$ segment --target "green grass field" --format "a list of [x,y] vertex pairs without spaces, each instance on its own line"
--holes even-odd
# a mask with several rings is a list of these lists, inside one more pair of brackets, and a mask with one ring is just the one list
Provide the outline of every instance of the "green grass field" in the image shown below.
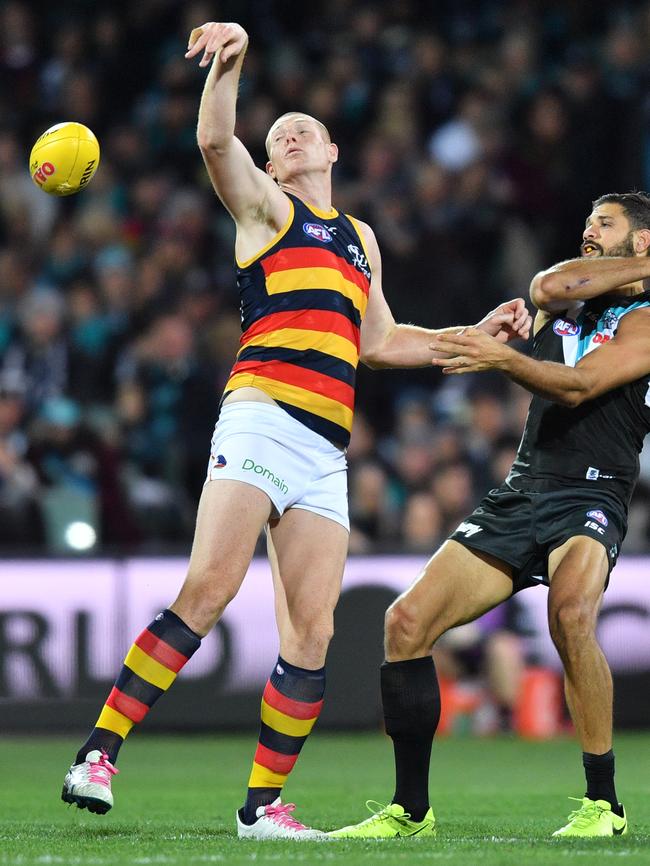
[[[94,816],[63,804],[59,799],[63,775],[78,743],[62,739],[6,738],[0,745],[0,864],[83,864],[89,866],[144,864],[315,864],[434,863],[495,866],[503,864],[650,864],[650,735],[629,735],[617,737],[617,779],[631,822],[630,835],[607,840],[563,841],[548,838],[574,806],[565,798],[583,794],[583,784],[579,750],[574,742],[526,743],[509,739],[444,739],[435,744],[431,780],[432,803],[438,820],[438,839],[385,842],[270,843],[238,842],[234,834],[234,811],[241,801],[254,743],[254,735],[203,738],[135,736],[126,746],[119,762],[121,773],[113,782],[117,805],[107,816]],[[297,801],[302,820],[327,829],[366,817],[365,799],[384,801],[391,795],[392,757],[389,741],[379,735],[329,735],[316,732],[308,744],[287,789],[285,800]]]

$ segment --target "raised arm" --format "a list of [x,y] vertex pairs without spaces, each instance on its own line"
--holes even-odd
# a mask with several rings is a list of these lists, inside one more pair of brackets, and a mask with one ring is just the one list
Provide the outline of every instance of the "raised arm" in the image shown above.
[[623,257],[596,257],[586,256],[582,258],[567,260],[535,275],[530,285],[530,296],[533,303],[538,309],[549,312],[560,312],[565,310],[577,301],[590,299],[616,290],[628,285],[650,278],[650,258],[645,256]]
[[435,341],[436,348],[454,355],[446,360],[434,360],[434,366],[444,366],[443,373],[460,374],[494,369],[499,370],[529,391],[559,404],[573,408],[606,392],[622,386],[650,373],[650,309],[642,308],[625,315],[621,320],[614,338],[583,357],[574,368],[557,362],[532,359],[473,329],[461,335],[443,335]]
[[[382,287],[380,251],[373,231],[367,224],[359,222],[372,272],[372,280],[368,305],[361,329],[361,345],[360,360],[371,369],[396,368],[410,368],[430,366],[433,358],[441,355],[431,349],[431,341],[441,334],[459,332],[463,326],[441,329],[429,329],[409,324],[396,323],[384,296]],[[501,305],[490,313],[475,327],[503,342],[514,337],[528,338],[531,321],[522,298]]]
[[197,132],[198,144],[215,191],[239,227],[246,229],[249,225],[266,223],[276,232],[286,220],[289,210],[289,202],[269,175],[256,167],[248,151],[235,135],[236,103],[241,70],[248,43],[248,36],[240,24],[208,22],[192,30],[185,58],[190,59],[203,53],[199,66],[210,66],[200,103]]

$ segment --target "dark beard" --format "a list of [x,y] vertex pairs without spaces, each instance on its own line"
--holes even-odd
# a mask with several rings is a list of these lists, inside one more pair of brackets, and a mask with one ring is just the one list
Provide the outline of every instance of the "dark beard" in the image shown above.
[[634,254],[634,249],[632,237],[632,232],[630,232],[624,240],[618,245],[607,250],[604,254],[609,257],[632,257]]

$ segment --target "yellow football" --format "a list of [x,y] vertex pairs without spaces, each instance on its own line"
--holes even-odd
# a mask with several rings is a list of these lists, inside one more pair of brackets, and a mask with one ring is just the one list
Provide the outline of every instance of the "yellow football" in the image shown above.
[[65,196],[73,194],[86,187],[94,175],[100,160],[100,150],[97,138],[89,128],[77,122],[63,122],[50,127],[36,141],[31,151],[29,163],[31,177],[36,185],[46,193],[57,196]]

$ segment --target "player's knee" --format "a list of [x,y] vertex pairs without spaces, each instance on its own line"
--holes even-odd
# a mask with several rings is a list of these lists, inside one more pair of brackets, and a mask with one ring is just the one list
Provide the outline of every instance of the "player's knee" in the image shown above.
[[385,637],[387,652],[390,657],[396,656],[409,656],[422,650],[423,646],[427,640],[426,632],[416,607],[406,599],[402,598],[394,602],[388,609],[385,616]]
[[236,594],[237,586],[235,582],[224,578],[223,573],[206,568],[199,570],[193,570],[188,576],[174,605],[174,609],[188,624],[195,623],[200,631],[209,631],[219,618],[227,606]]
[[312,618],[301,618],[292,622],[295,639],[304,644],[317,644],[322,647],[326,648],[329,644],[334,633],[333,616],[320,615]]
[[324,662],[328,647],[334,633],[333,616],[321,614],[313,617],[294,617],[289,626],[282,627],[280,636],[283,654],[287,654],[294,663],[307,668],[320,667]]
[[549,614],[549,624],[550,632],[554,642],[558,648],[569,648],[573,645],[581,643],[593,636],[595,632],[596,614],[592,606],[580,599],[569,599],[551,607]]

